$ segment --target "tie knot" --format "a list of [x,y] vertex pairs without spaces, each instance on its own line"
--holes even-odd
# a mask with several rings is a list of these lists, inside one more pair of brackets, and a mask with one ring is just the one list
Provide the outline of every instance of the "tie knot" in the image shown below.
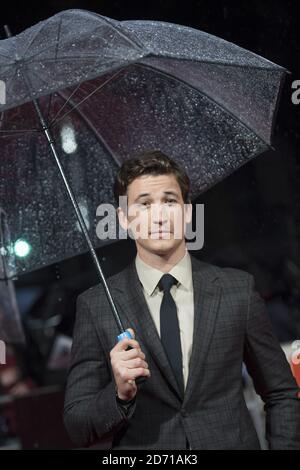
[[161,278],[158,285],[164,292],[169,292],[173,284],[177,283],[177,281],[172,275],[167,273],[168,274],[164,274]]

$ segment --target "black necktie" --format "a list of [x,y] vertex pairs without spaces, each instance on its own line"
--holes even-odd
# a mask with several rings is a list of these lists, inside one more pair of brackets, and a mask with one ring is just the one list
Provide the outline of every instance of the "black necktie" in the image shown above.
[[160,319],[161,341],[162,343],[174,373],[180,389],[183,394],[184,391],[184,387],[182,365],[182,355],[179,325],[176,304],[170,292],[172,285],[178,281],[170,274],[164,274],[160,280],[158,285],[164,292],[160,310]]

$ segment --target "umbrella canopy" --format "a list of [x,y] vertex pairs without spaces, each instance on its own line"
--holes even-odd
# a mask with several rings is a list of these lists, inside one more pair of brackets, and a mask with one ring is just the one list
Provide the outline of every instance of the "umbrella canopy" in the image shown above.
[[285,70],[265,59],[214,36],[183,26],[151,21],[128,21],[120,22],[81,10],[68,10],[60,13],[11,38],[0,41],[0,79],[6,88],[6,101],[1,106],[0,136],[1,148],[0,205],[6,214],[13,244],[27,243],[31,249],[26,256],[15,259],[16,273],[24,272],[64,259],[87,249],[64,189],[51,155],[49,145],[42,132],[32,100],[37,100],[52,135],[66,173],[78,202],[90,236],[96,247],[103,243],[96,235],[96,207],[103,202],[112,202],[112,183],[118,166],[130,155],[146,149],[160,149],[179,161],[190,174],[192,185],[192,196],[196,196],[216,183],[269,147],[280,86]]
[[[23,330],[15,292],[14,283],[9,278],[13,276],[15,272],[14,257],[9,251],[5,253],[1,253],[0,260],[0,341],[9,341],[15,343],[24,342],[25,338]],[[2,209],[0,209],[0,250],[3,251],[6,247],[11,245],[10,235],[6,215]]]

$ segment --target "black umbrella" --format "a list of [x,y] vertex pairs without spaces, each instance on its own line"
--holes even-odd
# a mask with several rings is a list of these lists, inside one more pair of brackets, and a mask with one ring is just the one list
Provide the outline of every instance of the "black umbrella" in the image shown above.
[[[96,208],[100,202],[112,202],[111,186],[118,166],[130,155],[144,149],[158,148],[181,162],[191,177],[193,197],[201,193],[265,150],[269,148],[280,86],[285,73],[284,69],[259,56],[209,34],[182,26],[152,21],[117,21],[82,10],[68,10],[60,13],[15,36],[0,42],[0,78],[6,89],[6,102],[0,106],[1,118],[0,127],[1,157],[0,198],[2,209],[6,212],[14,249],[4,246],[1,254],[16,252],[16,244],[27,247],[28,257],[15,257],[16,273],[28,271],[89,249],[120,329],[122,325],[94,249],[104,243],[95,234]],[[70,210],[71,203],[74,209],[78,223]],[[64,187],[69,197],[65,198]]]

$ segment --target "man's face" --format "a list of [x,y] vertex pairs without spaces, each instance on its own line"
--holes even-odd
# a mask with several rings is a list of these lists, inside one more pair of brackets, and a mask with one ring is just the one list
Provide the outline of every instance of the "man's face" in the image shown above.
[[130,231],[138,246],[150,252],[157,254],[166,254],[174,250],[184,242],[185,225],[190,222],[192,214],[192,208],[191,204],[185,206],[182,196],[181,189],[173,173],[164,175],[145,175],[137,178],[128,186],[127,195],[128,215],[126,216],[119,208],[118,212],[120,223],[123,228]]

